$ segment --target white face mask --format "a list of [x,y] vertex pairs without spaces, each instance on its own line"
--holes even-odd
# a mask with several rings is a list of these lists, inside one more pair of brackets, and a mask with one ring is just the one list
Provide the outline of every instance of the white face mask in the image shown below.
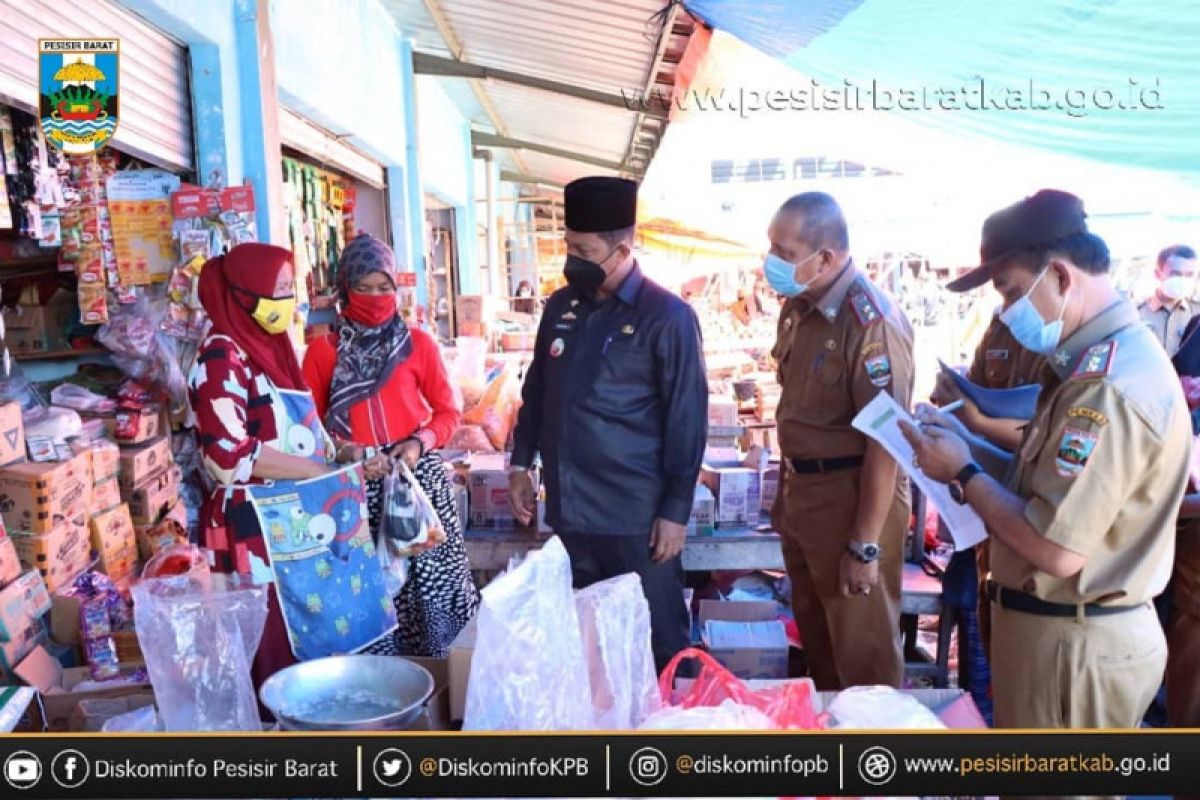
[[1000,319],[1010,330],[1019,343],[1028,350],[1035,353],[1048,356],[1055,350],[1061,340],[1066,299],[1064,295],[1058,318],[1052,322],[1046,323],[1029,298],[1050,268],[1046,267],[1024,295],[1000,315]]
[[1194,282],[1189,278],[1182,276],[1172,276],[1165,279],[1161,285],[1161,291],[1164,298],[1171,300],[1178,300],[1191,296],[1195,289]]

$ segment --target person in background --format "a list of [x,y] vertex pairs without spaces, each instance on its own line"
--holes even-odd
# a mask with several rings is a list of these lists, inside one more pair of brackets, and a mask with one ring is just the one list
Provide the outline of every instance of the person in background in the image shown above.
[[[295,316],[294,268],[289,250],[265,244],[245,243],[206,263],[199,278],[198,296],[213,326],[200,348],[189,378],[189,400],[196,416],[196,433],[205,469],[218,486],[201,511],[200,546],[212,551],[214,572],[248,575],[258,583],[271,583],[267,550],[256,514],[243,487],[269,480],[302,480],[327,474],[333,446],[315,414],[308,415],[296,410],[313,404],[288,330]],[[256,686],[275,672],[295,662],[275,586],[268,593],[268,618],[251,671]]]
[[517,287],[515,299],[513,301],[513,310],[516,313],[533,314],[536,312],[536,299],[534,293],[534,286],[527,280],[522,280]]
[[1161,251],[1158,257],[1155,276],[1160,281],[1155,293],[1138,306],[1139,315],[1166,350],[1172,357],[1178,351],[1190,322],[1200,314],[1200,303],[1195,299],[1200,263],[1193,248],[1183,245],[1174,245]]
[[646,278],[633,255],[637,185],[630,180],[589,176],[566,185],[564,192],[567,257],[564,272],[569,286],[549,298],[538,332],[534,356],[526,377],[511,463],[509,500],[520,524],[529,525],[537,510],[530,470],[539,452],[545,469],[546,518],[569,552],[576,589],[630,572],[639,574],[650,609],[654,658],[659,670],[690,642],[689,617],[683,598],[682,551],[707,438],[707,384],[698,318],[688,304]]
[[780,488],[772,515],[793,589],[793,609],[817,690],[838,690],[857,685],[900,685],[904,674],[899,629],[903,544],[910,514],[908,481],[885,449],[852,427],[854,416],[881,392],[888,392],[902,408],[909,408],[913,383],[913,330],[896,303],[871,283],[850,258],[848,230],[842,210],[830,195],[814,192],[794,196],[780,207],[768,231],[771,247],[763,268],[774,289],[785,298],[774,353],[783,394],[776,415],[783,461]]
[[1068,193],[1045,189],[997,213],[985,227],[982,265],[957,283],[965,291],[991,280],[1005,302],[1002,317],[1022,346],[1047,358],[1037,410],[1015,455],[974,437],[946,415],[922,413],[920,428],[900,423],[914,451],[914,465],[934,480],[948,484],[956,501],[970,505],[982,518],[991,537],[992,669],[995,722],[1001,728],[1137,728],[1160,685],[1167,660],[1166,641],[1150,601],[1167,585],[1176,517],[1187,484],[1191,428],[1185,398],[1164,351],[1110,281],[1108,246],[1087,228],[1082,202]]
[[342,317],[337,331],[312,342],[305,356],[303,374],[314,395],[318,412],[339,444],[339,451],[348,461],[368,457],[367,447],[382,454],[368,459],[367,494],[372,532],[377,537],[383,501],[382,478],[390,471],[393,458],[406,463],[434,505],[446,534],[446,542],[411,559],[409,578],[395,599],[399,625],[395,638],[372,652],[444,658],[453,640],[478,609],[478,593],[470,575],[461,528],[444,465],[435,451],[451,437],[461,418],[435,340],[425,332],[409,328],[397,312],[396,267],[391,247],[364,233],[348,243],[341,256],[337,280]]

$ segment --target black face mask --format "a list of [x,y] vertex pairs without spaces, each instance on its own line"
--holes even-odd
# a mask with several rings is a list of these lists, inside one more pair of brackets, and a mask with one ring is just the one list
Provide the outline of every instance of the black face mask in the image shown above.
[[[564,275],[570,287],[582,295],[593,295],[602,286],[608,275],[600,264],[574,255],[568,255],[564,267]],[[605,259],[612,256],[611,252]]]

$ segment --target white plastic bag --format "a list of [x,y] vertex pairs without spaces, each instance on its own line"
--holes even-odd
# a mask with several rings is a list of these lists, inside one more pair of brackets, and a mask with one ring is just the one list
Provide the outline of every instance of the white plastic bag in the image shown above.
[[593,727],[594,718],[583,647],[573,595],[570,560],[560,540],[556,537],[483,589],[475,650],[471,664],[463,726],[465,730],[585,730]]
[[650,610],[637,574],[626,574],[588,587],[576,593],[575,600],[586,659],[594,713],[594,724],[597,730],[630,730],[638,728],[646,718],[661,708],[661,698],[651,645]]
[[946,729],[944,725],[933,712],[911,696],[886,686],[861,686],[842,691],[831,702],[826,710],[831,717],[830,728],[891,730],[908,729]]
[[134,733],[159,732],[163,730],[162,723],[158,716],[156,707],[151,704],[109,719],[103,723],[102,732],[107,733]]
[[200,584],[186,576],[145,579],[133,587],[135,619],[139,642],[166,731],[261,731],[261,722],[257,699],[251,677],[251,665],[261,639],[267,615],[267,597],[265,588],[248,588],[225,591],[205,591]]
[[639,728],[641,730],[660,730],[667,731],[690,730],[770,730],[776,727],[773,721],[762,712],[751,706],[740,704],[731,699],[727,699],[717,706],[700,706],[689,708],[677,707],[667,707],[645,720]]

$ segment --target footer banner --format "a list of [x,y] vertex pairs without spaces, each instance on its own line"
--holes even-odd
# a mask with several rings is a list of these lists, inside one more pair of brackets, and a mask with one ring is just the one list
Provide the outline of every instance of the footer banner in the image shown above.
[[1050,795],[1163,795],[1195,792],[1200,785],[1200,732],[888,732],[748,733],[475,734],[471,733],[381,734],[44,735],[0,737],[0,796],[38,798],[130,798],[571,797],[919,796]]

